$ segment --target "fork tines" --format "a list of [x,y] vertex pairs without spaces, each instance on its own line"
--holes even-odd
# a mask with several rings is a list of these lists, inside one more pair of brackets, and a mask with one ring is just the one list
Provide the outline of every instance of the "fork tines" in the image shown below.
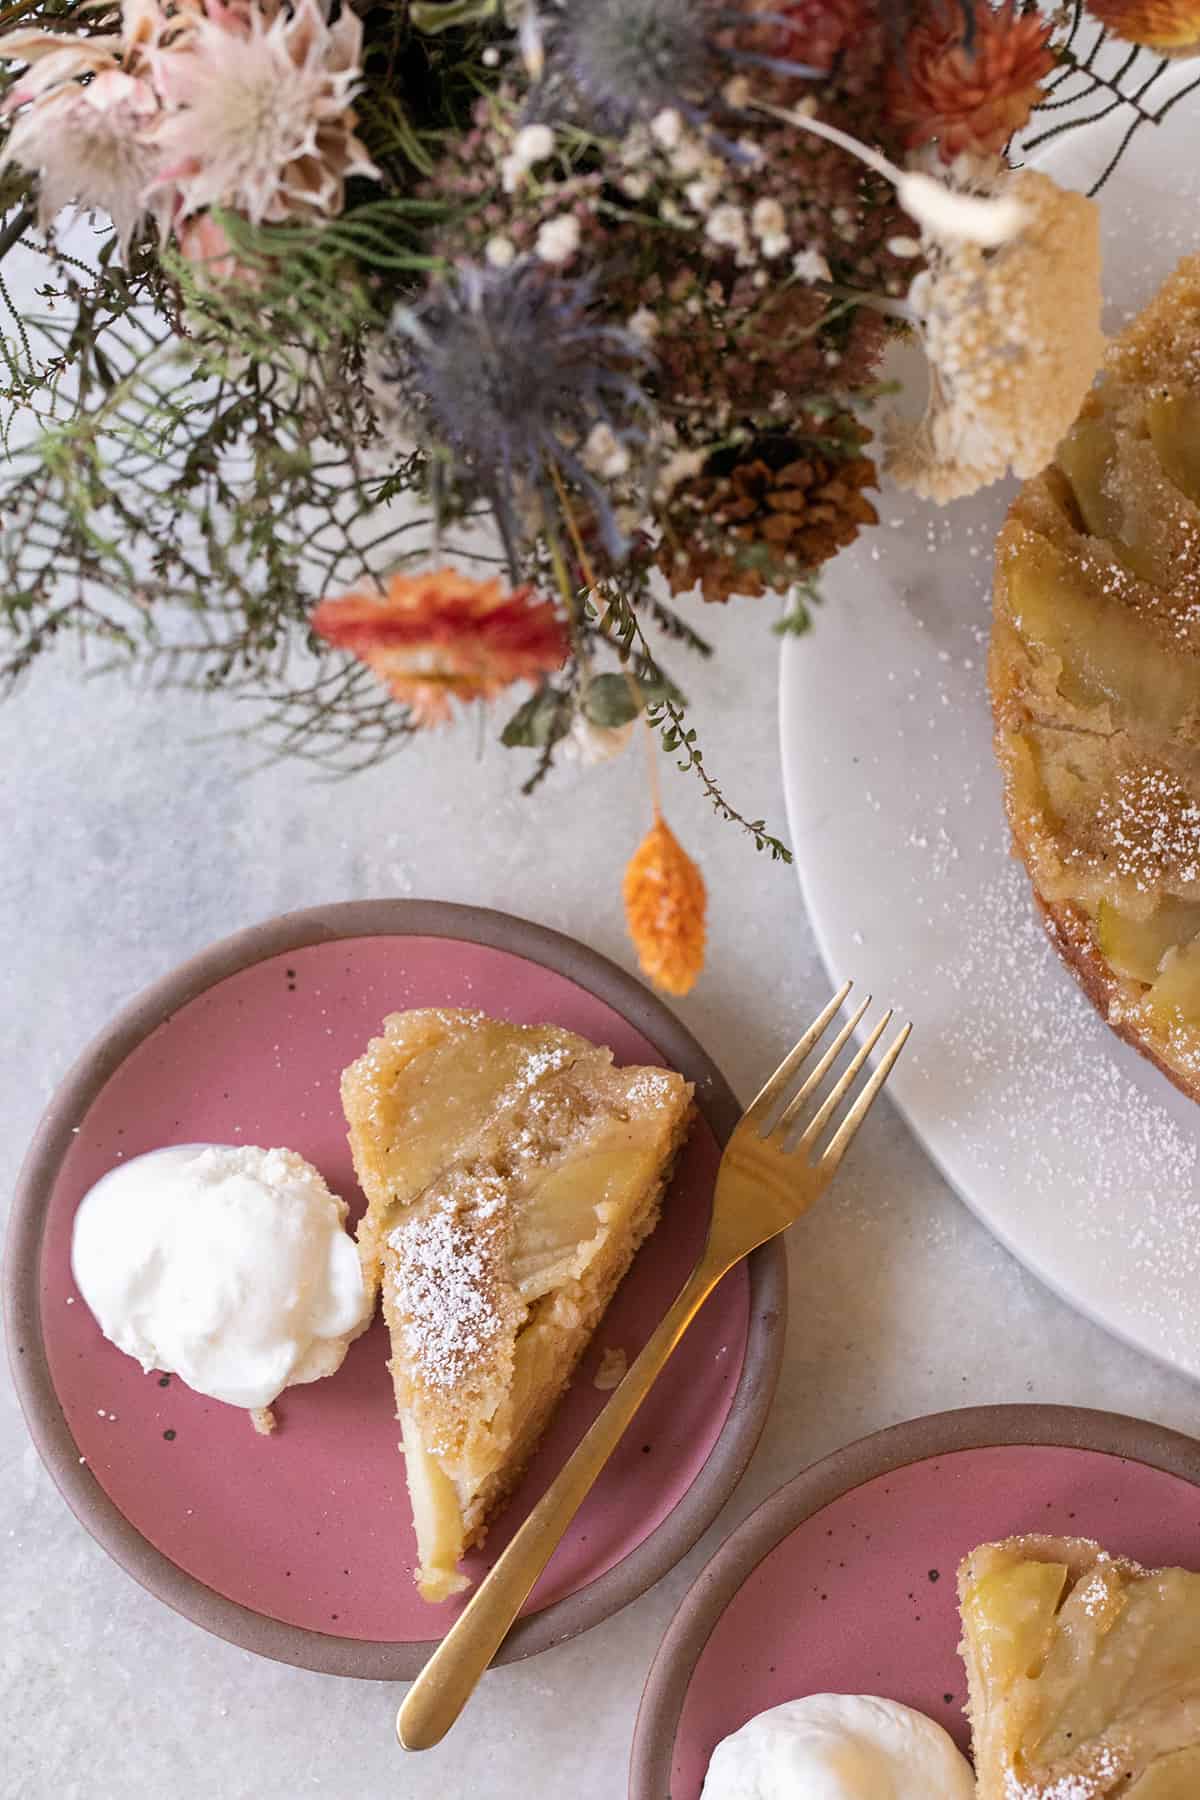
[[[808,1102],[815,1096],[872,1004],[870,995],[852,1012],[790,1100],[791,1089],[850,993],[853,981],[846,981],[755,1098],[744,1119],[758,1130],[760,1136],[788,1139],[787,1148],[811,1154],[842,1104],[851,1096],[861,1071],[893,1018],[894,1010],[889,1008],[870,1031],[802,1131],[796,1130]],[[905,1023],[895,1035],[841,1121],[818,1160],[829,1169],[836,1166],[887,1079],[911,1032],[911,1023]]]

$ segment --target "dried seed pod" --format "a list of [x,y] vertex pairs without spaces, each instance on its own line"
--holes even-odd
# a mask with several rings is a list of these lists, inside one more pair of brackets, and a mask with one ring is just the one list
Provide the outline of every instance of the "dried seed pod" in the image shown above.
[[684,850],[659,813],[654,824],[630,860],[624,875],[623,893],[628,929],[643,972],[659,988],[678,997],[690,991],[703,968],[705,951],[707,894],[700,870]]

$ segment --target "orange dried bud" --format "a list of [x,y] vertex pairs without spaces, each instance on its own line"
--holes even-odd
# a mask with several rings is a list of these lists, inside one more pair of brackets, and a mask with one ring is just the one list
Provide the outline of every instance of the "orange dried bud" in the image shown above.
[[1088,0],[1089,11],[1108,29],[1126,41],[1150,48],[1165,56],[1186,56],[1200,52],[1200,0]]
[[623,888],[628,930],[644,974],[659,988],[678,997],[690,991],[703,968],[706,937],[706,889],[700,870],[684,850],[660,814],[626,867]]

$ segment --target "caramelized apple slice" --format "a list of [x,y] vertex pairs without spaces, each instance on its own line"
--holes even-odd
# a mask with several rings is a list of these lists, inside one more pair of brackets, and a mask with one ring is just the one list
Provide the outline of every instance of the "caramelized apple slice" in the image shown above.
[[421,1562],[415,1579],[423,1600],[437,1604],[470,1586],[469,1579],[457,1571],[456,1565],[463,1553],[463,1524],[457,1493],[451,1480],[422,1444],[418,1428],[411,1417],[401,1417],[407,1477]]
[[1129,511],[1109,478],[1118,454],[1117,440],[1111,425],[1105,418],[1081,417],[1059,446],[1056,461],[1069,481],[1088,534],[1106,542],[1121,562],[1141,579],[1153,581],[1158,571],[1152,547],[1139,542],[1138,521]]
[[1032,532],[1013,540],[1004,565],[1013,623],[1029,647],[1050,653],[1062,663],[1057,685],[1064,699],[1083,708],[1114,702],[1126,717],[1172,735],[1197,712],[1197,697],[1194,664],[1169,650],[1147,627],[1146,619],[1103,592],[1094,579],[1049,541]]
[[1069,1761],[1081,1741],[1127,1744],[1131,1771],[1195,1746],[1200,1726],[1200,1576],[1181,1569],[1166,1569],[1130,1582],[1113,1562],[1100,1562],[1072,1591],[1060,1613],[1040,1681],[1043,1721],[1038,1750],[1046,1762]]
[[533,1051],[542,1050],[548,1060],[557,1054],[562,1033],[529,1034],[527,1039],[498,1033],[494,1039],[450,1034],[442,1014],[431,1012],[404,1014],[404,1032],[373,1039],[369,1055],[350,1067],[343,1076],[343,1096],[351,1122],[350,1137],[357,1168],[370,1162],[373,1182],[389,1193],[387,1212],[360,1227],[359,1236],[370,1273],[377,1272],[379,1242],[454,1155],[466,1161],[476,1147],[470,1136],[500,1088],[517,1085]]
[[514,1223],[510,1273],[526,1306],[567,1279],[581,1262],[589,1260],[588,1251],[603,1229],[596,1207],[597,1192],[586,1175],[581,1179],[580,1161],[546,1173],[527,1191],[521,1194]]
[[1057,1610],[1068,1575],[1067,1564],[1031,1561],[996,1569],[977,1582],[963,1598],[962,1615],[982,1670],[989,1679],[1004,1683],[1038,1673],[1049,1644]]
[[1162,970],[1147,993],[1145,1003],[1155,1020],[1164,1028],[1200,1026],[1200,938],[1166,955]]
[[1195,503],[1200,504],[1200,394],[1158,395],[1147,402],[1146,418],[1151,440],[1164,472],[1176,487]]
[[1103,418],[1085,417],[1078,420],[1059,446],[1055,460],[1069,481],[1087,534],[1105,540],[1119,534],[1122,512],[1106,492],[1105,479],[1116,455],[1115,435],[1109,423]]
[[1187,944],[1200,933],[1200,903],[1168,899],[1146,920],[1134,920],[1107,900],[1100,901],[1096,922],[1098,944],[1106,959],[1118,974],[1149,984],[1156,981],[1164,956],[1172,949]]
[[538,1173],[520,1197],[511,1252],[512,1276],[526,1305],[570,1277],[578,1277],[608,1236],[611,1225],[623,1230],[626,1218],[643,1196],[656,1166],[653,1142],[642,1142],[626,1128],[614,1136],[617,1141],[559,1167]]

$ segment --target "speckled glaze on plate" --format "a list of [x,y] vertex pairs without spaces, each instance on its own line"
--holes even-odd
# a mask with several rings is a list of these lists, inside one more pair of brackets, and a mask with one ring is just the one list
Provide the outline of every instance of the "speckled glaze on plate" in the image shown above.
[[1161,1427],[1112,1414],[1057,1406],[998,1406],[966,1409],[916,1419],[850,1445],[806,1471],[761,1505],[725,1543],[687,1594],[654,1660],[639,1715],[631,1762],[629,1800],[698,1800],[715,1743],[762,1710],[805,1694],[821,1691],[880,1694],[932,1715],[967,1749],[955,1576],[960,1559],[977,1544],[1032,1530],[1093,1538],[1148,1565],[1200,1566],[1200,1443]]
[[[339,1101],[339,1075],[392,1009],[461,1004],[524,1022],[550,1020],[612,1046],[618,1060],[669,1063],[694,1080],[702,1116],[683,1155],[658,1228],[617,1296],[528,1474],[472,1566],[481,1574],[605,1401],[591,1379],[605,1347],[635,1353],[687,1275],[703,1237],[720,1148],[740,1110],[718,1071],[665,1007],[629,976],[573,941],[509,916],[431,902],[395,901],[341,905],[282,917],[215,946],[146,993],[92,1045],[58,1091],[26,1161],[14,1207],[6,1261],[6,1304],[13,1371],[32,1434],[65,1498],[88,1529],[143,1586],[199,1624],[249,1649],[321,1671],[389,1679],[411,1679],[458,1606],[427,1607],[413,1589],[414,1544],[380,1321],[356,1343],[337,1377],[288,1391],[276,1407],[282,1426],[270,1440],[255,1435],[245,1414],[195,1394],[177,1379],[148,1375],[105,1340],[70,1278],[69,1249],[74,1210],[89,1185],[116,1160],[165,1143],[203,1141],[283,1144],[302,1152],[360,1209]],[[782,1251],[773,1245],[723,1283],[680,1349],[553,1560],[503,1651],[503,1661],[531,1654],[588,1628],[643,1592],[688,1550],[734,1487],[757,1440],[777,1379],[786,1301]]]

